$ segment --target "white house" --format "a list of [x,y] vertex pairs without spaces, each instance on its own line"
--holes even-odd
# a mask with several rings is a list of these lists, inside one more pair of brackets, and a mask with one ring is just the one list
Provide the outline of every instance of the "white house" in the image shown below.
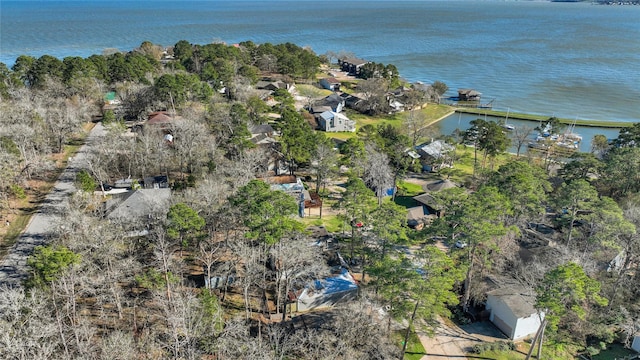
[[356,128],[356,124],[355,121],[351,120],[344,115],[336,112],[330,111],[325,111],[318,116],[318,123],[321,129],[326,132],[355,132]]
[[340,82],[336,79],[332,77],[328,77],[330,78],[323,78],[319,80],[319,84],[325,89],[327,89],[333,91],[339,91],[340,89]]
[[633,340],[631,348],[636,351],[640,353],[640,335],[636,335]]
[[494,290],[487,293],[486,309],[490,311],[490,320],[503,332],[511,339],[516,340],[524,338],[535,334],[539,327],[544,314],[539,315],[533,306],[535,298],[530,292],[523,288],[515,286],[510,286]]

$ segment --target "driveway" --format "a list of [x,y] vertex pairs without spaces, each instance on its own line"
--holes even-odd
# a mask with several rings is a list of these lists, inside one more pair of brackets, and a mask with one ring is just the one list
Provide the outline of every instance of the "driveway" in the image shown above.
[[26,263],[27,258],[32,254],[35,247],[41,245],[46,245],[59,219],[67,198],[76,191],[74,183],[77,172],[83,167],[85,157],[95,139],[105,134],[102,124],[98,122],[87,137],[85,143],[73,158],[69,159],[67,167],[60,176],[54,187],[45,199],[38,210],[32,217],[26,229],[0,263],[0,290],[4,287],[20,287],[22,283],[28,276],[28,267]]
[[483,321],[464,326],[448,325],[441,323],[436,331],[436,335],[432,338],[420,333],[418,335],[426,351],[426,355],[421,358],[421,360],[443,359],[467,359],[467,354],[473,345],[485,342],[493,342],[501,340],[507,340],[506,336],[503,334],[488,321]]

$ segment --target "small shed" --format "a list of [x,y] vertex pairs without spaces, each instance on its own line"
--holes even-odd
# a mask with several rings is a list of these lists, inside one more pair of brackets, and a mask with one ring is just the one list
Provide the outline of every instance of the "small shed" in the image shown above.
[[544,317],[543,313],[539,315],[534,306],[535,298],[530,291],[518,286],[508,286],[487,292],[486,309],[490,311],[490,321],[511,339],[516,340],[528,337],[536,333]]

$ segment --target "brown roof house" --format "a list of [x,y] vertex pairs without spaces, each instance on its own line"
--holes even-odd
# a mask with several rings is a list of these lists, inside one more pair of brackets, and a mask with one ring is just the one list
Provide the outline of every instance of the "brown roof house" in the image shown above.
[[490,311],[490,321],[511,339],[516,340],[528,337],[536,333],[544,317],[544,313],[540,313],[534,308],[535,298],[534,291],[515,285],[498,288],[487,293],[486,309]]

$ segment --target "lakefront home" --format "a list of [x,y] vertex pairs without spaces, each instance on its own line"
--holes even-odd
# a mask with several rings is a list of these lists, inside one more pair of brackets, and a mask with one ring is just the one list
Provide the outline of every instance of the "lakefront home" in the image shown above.
[[342,71],[346,72],[350,75],[356,76],[359,75],[361,67],[370,62],[365,60],[354,58],[345,58],[343,59],[338,59],[338,63],[340,66]]

